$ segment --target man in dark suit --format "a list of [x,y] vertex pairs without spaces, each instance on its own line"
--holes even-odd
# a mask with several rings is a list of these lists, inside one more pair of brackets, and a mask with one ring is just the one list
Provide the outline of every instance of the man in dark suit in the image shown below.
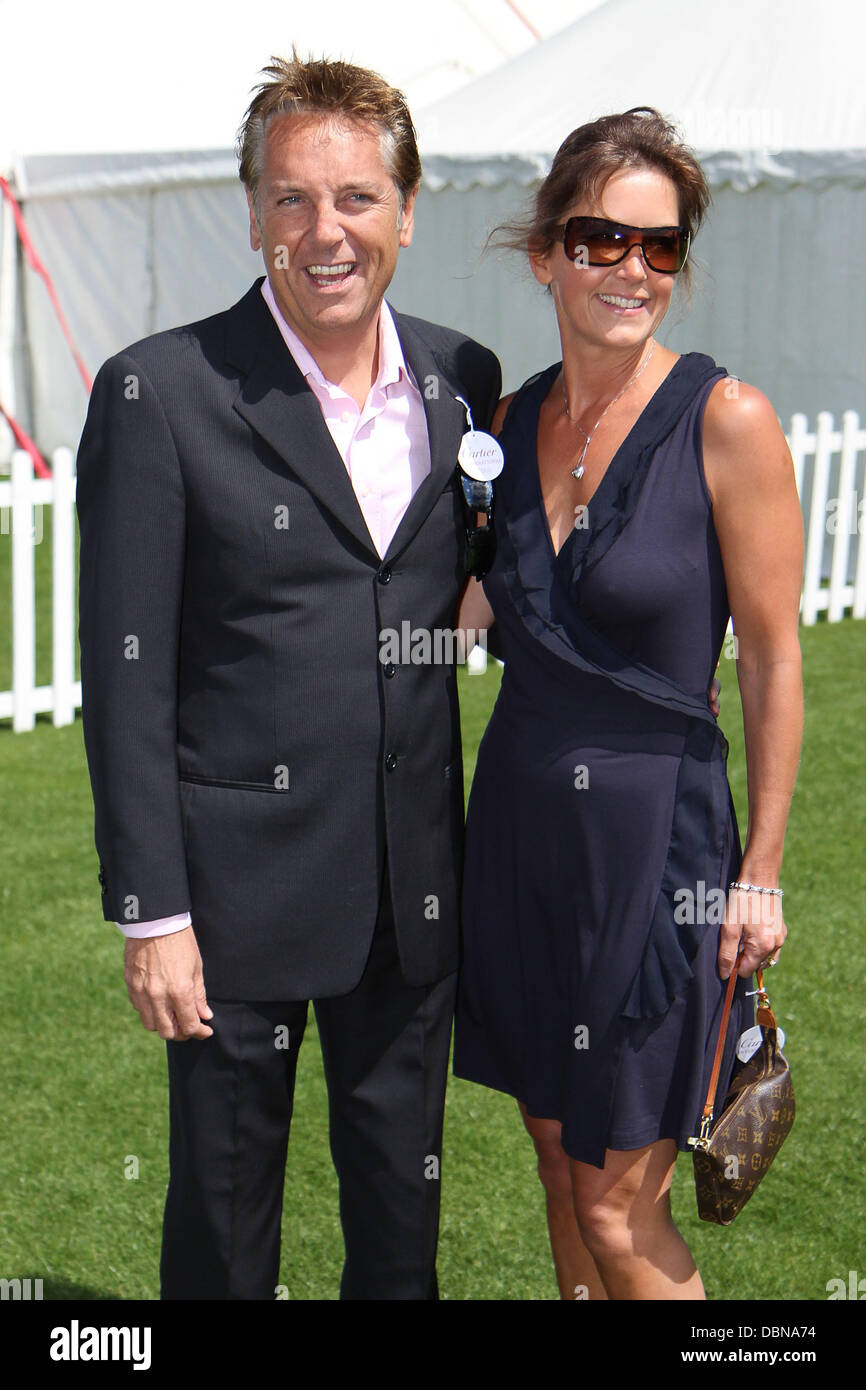
[[464,576],[463,515],[455,468],[469,402],[476,426],[490,422],[501,382],[494,355],[460,334],[392,312],[383,299],[401,248],[410,244],[420,164],[404,99],[374,74],[337,62],[273,63],[248,112],[239,146],[254,249],[262,248],[267,275],[226,313],[140,341],[107,362],[97,377],[79,453],[80,601],[84,731],[93,788],[104,914],[126,933],[126,986],[144,1024],[167,1040],[171,1114],[170,1173],[163,1238],[162,1297],[172,1299],[273,1299],[278,1276],[282,1190],[297,1057],[311,998],[321,1037],[346,1252],[342,1298],[434,1299],[443,1104],[458,947],[458,902],[463,813],[460,742],[454,661],[416,659],[449,647],[434,640],[386,661],[383,633],[449,633]]

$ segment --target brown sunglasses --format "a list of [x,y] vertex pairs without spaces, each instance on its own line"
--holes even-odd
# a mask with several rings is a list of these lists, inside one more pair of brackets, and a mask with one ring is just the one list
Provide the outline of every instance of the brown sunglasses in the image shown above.
[[623,261],[634,246],[639,245],[646,265],[657,273],[676,274],[683,268],[689,253],[691,237],[687,228],[679,226],[657,227],[652,228],[632,226],[594,217],[576,216],[561,224],[562,238],[565,255],[574,262],[585,265],[614,265]]

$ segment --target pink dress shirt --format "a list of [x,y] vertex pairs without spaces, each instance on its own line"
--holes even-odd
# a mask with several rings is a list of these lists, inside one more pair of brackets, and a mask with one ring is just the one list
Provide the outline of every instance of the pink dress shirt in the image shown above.
[[[384,556],[413,495],[431,468],[428,432],[422,396],[407,365],[390,310],[383,299],[379,313],[377,374],[362,409],[342,388],[325,378],[314,358],[282,315],[266,276],[261,292],[291,355],[317,399],[326,424],[348,472],[373,545],[380,556]],[[141,938],[170,934],[192,925],[189,912],[151,921],[116,924],[126,937]]]

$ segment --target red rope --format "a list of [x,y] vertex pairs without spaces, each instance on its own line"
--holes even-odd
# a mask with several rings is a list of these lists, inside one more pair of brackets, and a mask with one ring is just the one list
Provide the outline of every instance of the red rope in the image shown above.
[[6,179],[0,176],[0,190],[11,206],[16,226],[28,263],[41,277],[45,284],[53,307],[88,393],[92,390],[92,380],[78,352],[59,302],[51,277],[35,249],[20,207],[12,192]]
[[50,478],[52,473],[35,443],[23,429],[14,417],[9,414],[0,401],[0,413],[6,420],[20,448],[27,451],[33,462],[35,474],[43,478]]

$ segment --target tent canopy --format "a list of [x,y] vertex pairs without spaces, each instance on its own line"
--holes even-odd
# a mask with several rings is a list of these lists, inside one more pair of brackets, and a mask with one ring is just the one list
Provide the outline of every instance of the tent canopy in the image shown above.
[[863,55],[866,50],[866,7],[856,0],[785,0],[707,0],[687,11],[678,0],[657,0],[649,10],[643,0],[610,0],[566,29],[417,113],[420,140],[429,179],[462,187],[518,179],[526,184],[545,171],[564,137],[578,125],[602,115],[640,105],[654,106],[676,122],[685,139],[700,153],[711,183],[745,189],[765,182],[782,186],[819,179],[866,183],[866,83],[863,79]]
[[[53,278],[76,340],[92,372],[109,352],[148,332],[226,306],[262,268],[245,245],[246,210],[233,149],[236,132],[261,73],[273,54],[324,54],[372,68],[405,91],[412,110],[480,75],[602,2],[592,0],[479,0],[440,0],[436,7],[386,0],[360,7],[355,0],[336,0],[319,7],[277,0],[249,0],[242,12],[227,0],[150,0],[146,13],[105,0],[70,6],[67,0],[42,0],[38,6],[0,0],[4,65],[0,93],[0,173],[8,176],[23,203],[33,242]],[[86,400],[41,281],[22,266],[9,205],[0,208],[0,399],[47,449],[78,438]],[[0,420],[0,464],[11,449],[11,435]]]
[[[866,224],[866,88],[861,69],[866,43],[866,8],[857,0],[825,0],[819,11],[799,0],[706,0],[688,12],[671,0],[608,0],[541,44],[511,30],[509,51],[526,50],[428,108],[419,106],[404,73],[439,73],[441,52],[480,71],[497,44],[505,45],[506,0],[444,0],[432,25],[427,6],[382,0],[372,13],[334,1],[324,44],[280,5],[251,4],[249,22],[228,22],[219,7],[157,1],[140,28],[132,11],[103,20],[108,0],[91,0],[87,25],[54,0],[26,13],[17,0],[0,0],[0,23],[45,28],[45,61],[34,37],[28,53],[29,96],[20,94],[13,131],[32,239],[52,273],[76,340],[91,371],[108,355],[141,336],[225,308],[263,271],[261,257],[249,251],[246,206],[230,144],[261,64],[292,43],[375,66],[407,90],[420,130],[425,173],[412,246],[401,255],[389,298],[399,308],[467,331],[499,352],[508,389],[556,358],[560,346],[550,302],[518,260],[480,255],[489,228],[512,218],[566,134],[585,119],[648,103],[674,118],[700,154],[713,186],[713,206],[696,246],[696,287],[690,307],[678,291],[661,336],[676,351],[700,349],[766,392],[787,424],[793,410],[865,411],[866,291],[856,230]],[[76,442],[86,406],[85,393],[40,281],[27,271],[18,285],[9,235],[0,244],[0,310],[7,284],[17,305],[0,336],[0,393],[46,449]],[[56,52],[69,40],[75,98],[64,108]],[[559,0],[519,0],[536,24]],[[183,101],[183,67],[209,76]],[[409,46],[401,66],[387,57],[397,34]],[[37,139],[36,118],[46,110],[52,118],[45,139]],[[0,105],[21,75],[12,62]],[[85,125],[77,125],[79,104],[94,107]],[[129,83],[128,99],[116,97],[120,79]],[[141,40],[134,68],[127,54]]]
[[248,0],[242,11],[227,0],[150,0],[146,13],[113,0],[89,0],[78,6],[63,0],[40,0],[39,6],[0,0],[0,32],[3,36],[4,69],[0,92],[0,171],[10,168],[17,155],[153,151],[229,150],[259,73],[273,54],[288,55],[294,41],[301,53],[325,54],[373,68],[406,92],[413,111],[535,44],[534,32],[550,34],[602,0],[521,0],[522,21],[507,0],[438,0],[434,16],[427,5],[396,0],[377,0],[371,5],[358,5],[355,0],[330,0],[327,6],[287,4],[285,0]]

